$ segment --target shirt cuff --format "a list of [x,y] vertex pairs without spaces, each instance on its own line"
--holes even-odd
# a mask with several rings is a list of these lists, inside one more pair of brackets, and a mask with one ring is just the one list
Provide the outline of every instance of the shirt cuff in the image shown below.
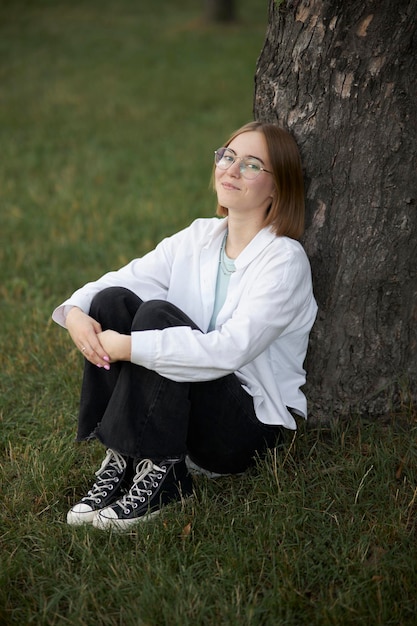
[[155,369],[156,356],[161,330],[147,330],[145,331],[133,331],[131,334],[131,362],[137,365],[140,365],[148,369]]

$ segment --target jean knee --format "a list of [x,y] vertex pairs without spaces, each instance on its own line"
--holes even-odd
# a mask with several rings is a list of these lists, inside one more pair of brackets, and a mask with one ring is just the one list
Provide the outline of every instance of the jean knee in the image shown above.
[[137,312],[133,321],[132,330],[147,330],[162,329],[173,324],[168,323],[167,316],[172,305],[166,301],[162,300],[150,300],[143,303],[139,310]]
[[121,297],[124,297],[126,293],[130,293],[128,289],[121,287],[109,287],[102,290],[95,295],[92,300],[90,308],[90,314],[93,314],[96,309],[104,307],[108,307],[112,306],[117,299]]

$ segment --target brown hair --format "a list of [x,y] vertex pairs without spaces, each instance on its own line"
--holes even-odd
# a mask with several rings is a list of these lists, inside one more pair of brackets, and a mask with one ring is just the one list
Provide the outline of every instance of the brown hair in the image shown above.
[[[270,226],[277,236],[287,236],[298,240],[304,232],[304,217],[305,213],[304,194],[304,186],[301,160],[298,148],[291,134],[277,125],[255,121],[247,124],[236,131],[223,146],[227,147],[239,134],[252,131],[262,132],[265,138],[271,165],[272,174],[275,184],[275,193],[270,206],[267,211],[264,226]],[[216,214],[222,217],[228,216],[228,209],[218,204]]]

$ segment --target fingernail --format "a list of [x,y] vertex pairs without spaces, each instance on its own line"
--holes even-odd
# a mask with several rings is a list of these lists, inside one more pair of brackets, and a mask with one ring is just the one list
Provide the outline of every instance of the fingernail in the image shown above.
[[110,370],[110,365],[105,365],[104,368],[106,370]]
[[109,357],[108,356],[104,356],[103,359],[103,360],[108,361],[109,361]]
[[102,366],[102,365],[98,363],[95,365],[99,368],[103,367]]

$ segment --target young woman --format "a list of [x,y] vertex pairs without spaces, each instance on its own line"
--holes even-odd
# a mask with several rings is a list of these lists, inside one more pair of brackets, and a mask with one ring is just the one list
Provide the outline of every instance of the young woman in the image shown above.
[[306,400],[300,388],[305,382],[304,361],[310,332],[317,310],[312,290],[310,266],[303,248],[297,241],[304,229],[304,197],[302,171],[298,149],[290,134],[275,125],[253,122],[239,129],[215,154],[214,183],[218,201],[217,218],[197,219],[189,227],[162,241],[154,250],[126,266],[82,287],[54,311],[53,320],[65,327],[85,359],[77,440],[97,438],[108,450],[91,489],[67,514],[68,524],[92,523],[96,528],[126,530],[158,513],[163,506],[193,493],[189,467],[218,474],[241,473],[254,463],[254,457],[280,442],[283,428],[296,429],[294,415],[307,416]]

